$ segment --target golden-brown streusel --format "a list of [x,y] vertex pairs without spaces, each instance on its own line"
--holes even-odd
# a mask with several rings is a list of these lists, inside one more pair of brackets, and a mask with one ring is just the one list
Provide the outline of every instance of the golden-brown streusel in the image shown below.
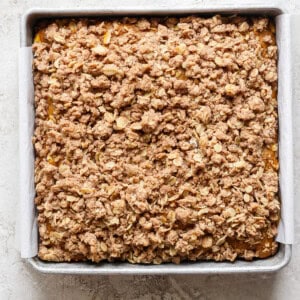
[[190,16],[179,18],[144,18],[56,20],[40,26],[33,45],[36,119],[36,126],[33,140],[36,152],[35,169],[36,197],[40,238],[39,258],[50,261],[109,260],[126,260],[133,263],[146,263],[179,262],[183,260],[235,260],[238,256],[249,260],[273,255],[277,246],[275,239],[280,212],[280,204],[278,199],[277,118],[277,53],[274,24],[267,18],[227,17],[215,16],[208,18]]

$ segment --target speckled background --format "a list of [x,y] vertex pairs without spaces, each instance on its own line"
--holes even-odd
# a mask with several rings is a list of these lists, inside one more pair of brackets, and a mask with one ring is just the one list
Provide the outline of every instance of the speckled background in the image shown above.
[[[15,225],[17,213],[19,191],[18,190],[18,174],[19,170],[18,155],[18,69],[19,21],[21,14],[31,7],[105,7],[115,5],[119,7],[138,5],[140,8],[150,5],[169,7],[177,4],[192,7],[199,5],[233,2],[239,1],[217,0],[177,0],[173,1],[161,0],[118,1],[114,0],[72,0],[68,1],[52,0],[0,0],[0,121],[0,300],[13,299],[35,300],[50,299],[158,299],[273,299],[300,299],[300,230],[300,221],[296,219],[300,214],[300,209],[297,203],[300,186],[300,85],[296,84],[300,77],[300,16],[294,15],[292,19],[294,89],[294,108],[295,196],[296,236],[292,260],[286,268],[275,274],[246,275],[180,276],[92,276],[50,275],[39,274],[22,261],[16,247],[15,236]],[[300,13],[300,0],[270,1],[272,0],[258,1],[253,2],[269,4],[284,3],[291,14]],[[247,1],[240,0],[244,5]]]

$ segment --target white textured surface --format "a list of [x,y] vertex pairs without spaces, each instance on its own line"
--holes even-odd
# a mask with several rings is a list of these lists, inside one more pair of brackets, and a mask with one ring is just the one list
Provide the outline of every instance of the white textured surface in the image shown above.
[[[254,275],[175,276],[94,276],[45,275],[37,273],[21,260],[15,244],[15,226],[19,192],[18,187],[18,98],[17,80],[18,68],[17,64],[19,41],[19,17],[27,9],[33,7],[60,7],[105,6],[115,4],[119,6],[132,6],[135,1],[105,0],[74,0],[66,1],[54,0],[50,1],[30,0],[0,0],[0,61],[1,65],[0,80],[0,205],[0,300],[13,299],[104,299],[271,299],[300,299],[300,220],[296,221],[296,230],[292,261],[286,268],[276,274]],[[300,17],[294,16],[293,21],[294,93],[295,184],[296,216],[300,216],[300,210],[297,200],[300,189],[300,86],[297,86],[297,80],[300,80],[300,36],[296,37],[300,27]],[[207,3],[218,3],[218,1],[209,0],[179,1],[140,0],[136,1],[142,7],[150,3],[167,7],[175,3],[195,6]],[[285,3],[290,13],[300,13],[300,0],[277,1],[265,0],[264,3]],[[223,4],[229,1],[222,0]],[[243,5],[248,1],[242,1]]]

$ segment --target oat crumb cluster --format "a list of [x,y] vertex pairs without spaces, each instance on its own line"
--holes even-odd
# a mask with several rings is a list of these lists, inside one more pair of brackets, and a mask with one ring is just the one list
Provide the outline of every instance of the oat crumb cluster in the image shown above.
[[275,240],[279,218],[277,139],[278,120],[277,111],[277,52],[274,23],[268,18],[235,16],[227,17],[216,16],[203,18],[198,16],[154,18],[70,19],[48,21],[39,25],[33,44],[35,99],[35,130],[33,140],[36,154],[35,163],[36,204],[38,212],[39,236],[39,258],[48,261],[128,261],[132,263],[159,263],[202,260],[233,261],[238,258],[249,260],[267,257],[275,253],[277,248]]

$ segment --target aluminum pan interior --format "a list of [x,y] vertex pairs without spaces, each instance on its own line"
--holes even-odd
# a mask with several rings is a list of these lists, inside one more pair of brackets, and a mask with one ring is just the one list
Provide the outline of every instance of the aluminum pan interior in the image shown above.
[[[116,274],[205,274],[238,273],[248,273],[271,272],[277,271],[287,265],[291,258],[292,246],[288,245],[280,244],[277,254],[272,257],[266,259],[249,262],[238,260],[233,263],[227,262],[207,262],[203,261],[195,262],[185,262],[178,265],[171,264],[153,265],[135,265],[121,262],[115,263],[109,263],[105,262],[96,264],[82,262],[62,263],[57,263],[45,262],[36,257],[27,259],[34,269],[44,273],[79,274],[109,275]],[[36,21],[44,18],[104,16],[129,15],[160,15],[183,14],[212,14],[216,13],[231,14],[251,14],[275,16],[285,13],[283,7],[271,6],[251,5],[247,4],[238,6],[231,4],[215,6],[196,7],[187,9],[178,8],[166,9],[161,9],[157,8],[144,10],[140,8],[122,9],[108,9],[104,8],[86,9],[31,9],[24,14],[21,20],[20,41],[21,47],[31,46],[33,27]]]

